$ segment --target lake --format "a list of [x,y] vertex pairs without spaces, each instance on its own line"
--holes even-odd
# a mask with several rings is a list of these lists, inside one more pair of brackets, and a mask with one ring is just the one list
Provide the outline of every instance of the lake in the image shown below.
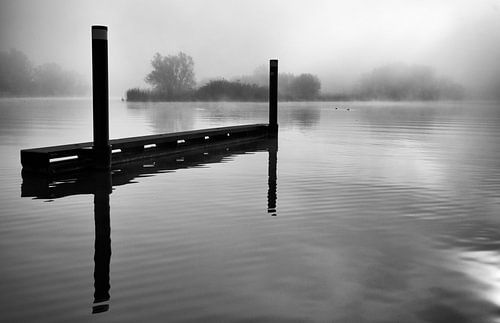
[[[92,105],[89,99],[0,99],[0,181],[0,246],[2,261],[0,268],[0,320],[4,322],[236,322],[500,322],[500,103],[488,102],[423,102],[410,103],[364,102],[280,102],[278,145],[263,143],[209,150],[168,159],[148,160],[115,170],[111,178],[69,179],[40,186],[21,177],[20,149],[92,140]],[[232,125],[267,122],[267,103],[128,103],[113,99],[110,103],[110,136],[114,138]],[[86,182],[103,182],[103,190],[89,191]]]

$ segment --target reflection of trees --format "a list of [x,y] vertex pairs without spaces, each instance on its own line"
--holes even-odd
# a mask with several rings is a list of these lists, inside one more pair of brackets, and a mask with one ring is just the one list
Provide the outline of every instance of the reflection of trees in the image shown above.
[[207,121],[212,125],[227,125],[229,126],[241,124],[260,123],[268,123],[268,103],[246,102],[205,102],[203,103],[198,103],[194,106],[201,108],[200,115],[200,119]]
[[280,111],[278,123],[282,126],[297,126],[301,129],[309,129],[313,127],[320,121],[321,115],[320,110],[316,104],[296,103],[291,106],[281,109]]
[[297,124],[304,128],[309,128],[313,126],[319,122],[320,118],[320,110],[312,107],[305,107],[295,110],[291,111],[292,120]]
[[[204,107],[201,118],[205,119],[217,121],[218,124],[226,124],[231,125],[235,124],[260,123],[268,123],[268,103],[239,103],[221,102],[219,103],[197,103],[197,106]],[[280,103],[278,122],[281,126],[298,126],[304,129],[310,128],[317,124],[321,118],[321,114],[317,103]]]
[[171,102],[139,103],[127,102],[127,113],[128,113],[135,117],[139,116],[147,120],[149,124],[153,129],[153,133],[161,133],[182,131],[194,129],[196,110],[191,106],[186,106],[187,103]]

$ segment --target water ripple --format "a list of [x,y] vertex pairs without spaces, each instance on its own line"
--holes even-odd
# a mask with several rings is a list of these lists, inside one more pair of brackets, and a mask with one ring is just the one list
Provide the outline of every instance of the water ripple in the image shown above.
[[[107,322],[163,321],[223,321],[448,322],[484,322],[498,320],[500,301],[499,249],[500,245],[500,116],[495,103],[335,103],[351,110],[336,111],[331,103],[280,103],[280,131],[278,149],[242,149],[237,152],[218,152],[211,163],[201,155],[190,164],[186,155],[173,161],[150,160],[115,173],[112,194],[55,190],[66,182],[53,183],[52,189],[34,198],[20,197],[22,190],[18,151],[26,146],[43,146],[87,138],[91,118],[86,101],[0,101],[3,117],[0,121],[0,148],[6,160],[0,167],[1,183],[0,244],[3,260],[0,270],[0,286],[4,292],[0,300],[0,318],[4,321],[86,322],[92,320]],[[268,108],[259,102],[236,105],[229,103],[163,103],[133,104],[117,102],[112,102],[112,135],[119,137],[134,129],[132,135],[266,121]],[[36,109],[39,104],[59,115],[54,120]],[[94,304],[94,293],[109,293],[110,299]],[[67,138],[60,136],[73,128]]]

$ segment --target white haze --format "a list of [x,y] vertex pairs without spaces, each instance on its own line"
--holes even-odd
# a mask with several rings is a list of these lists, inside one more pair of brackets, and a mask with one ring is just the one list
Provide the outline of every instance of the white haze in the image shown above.
[[109,26],[109,55],[110,89],[112,95],[121,97],[127,88],[138,86],[145,87],[144,77],[150,70],[150,61],[154,53],[174,54],[181,50],[192,56],[195,62],[195,72],[198,80],[214,77],[227,77],[248,74],[271,58],[279,58],[281,71],[295,73],[314,73],[322,80],[322,92],[339,92],[347,88],[362,74],[377,66],[398,62],[433,66],[439,74],[447,76],[465,85],[475,94],[492,94],[500,85],[500,0],[349,0],[343,1],[321,0],[194,0],[145,1],[117,0],[113,1],[93,0],[0,0],[0,50],[20,49],[36,64],[54,62],[85,75],[90,84],[91,66],[90,25],[102,24]]

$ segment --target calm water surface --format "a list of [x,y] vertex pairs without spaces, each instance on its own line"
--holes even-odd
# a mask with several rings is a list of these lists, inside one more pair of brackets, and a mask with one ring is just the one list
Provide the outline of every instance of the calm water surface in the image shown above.
[[[108,195],[109,178],[75,179],[41,187],[22,179],[19,149],[92,140],[91,101],[82,99],[4,99],[0,101],[0,206],[0,290],[0,322],[133,322],[190,321],[215,322],[247,321],[380,322],[500,322],[500,105],[496,103],[280,103],[278,148],[268,143],[213,150],[167,159],[150,160],[114,171],[112,193]],[[267,121],[267,104],[251,103],[184,103],[132,104],[113,100],[110,105],[111,138]],[[102,189],[87,190],[88,184],[103,182]]]

